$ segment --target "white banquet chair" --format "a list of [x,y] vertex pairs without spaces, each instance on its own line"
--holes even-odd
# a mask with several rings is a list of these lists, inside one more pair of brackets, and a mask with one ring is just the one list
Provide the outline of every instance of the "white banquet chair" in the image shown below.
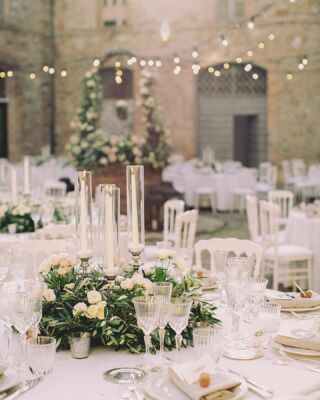
[[174,242],[175,240],[175,232],[176,220],[178,216],[179,215],[183,213],[184,211],[185,204],[183,200],[173,199],[169,200],[167,200],[164,205],[164,219],[163,240],[165,241]]
[[282,170],[284,183],[284,187],[287,188],[291,187],[293,182],[292,177],[293,179],[292,172],[290,162],[291,161],[286,160],[282,160]]
[[198,241],[195,245],[195,254],[196,266],[202,266],[202,258],[203,252],[208,252],[210,256],[210,270],[212,274],[215,270],[214,259],[214,253],[217,251],[224,251],[228,253],[228,256],[232,254],[237,257],[242,256],[247,256],[249,259],[249,263],[251,268],[250,275],[256,277],[260,276],[261,265],[262,259],[262,249],[261,245],[248,240],[244,240],[233,238],[211,238],[213,239],[202,240]]
[[61,198],[66,197],[67,190],[67,186],[65,182],[50,180],[46,180],[43,186],[45,195],[50,197]]
[[254,242],[259,243],[261,242],[261,238],[259,234],[259,219],[258,204],[258,200],[256,196],[254,195],[247,195],[246,198],[246,205],[247,217],[248,227],[250,235],[251,240]]
[[233,191],[233,210],[238,209],[241,215],[246,207],[246,202],[245,200],[247,195],[252,195],[256,193],[257,175],[257,170],[254,168],[243,168],[239,173],[239,178],[237,187]]
[[[279,283],[287,283],[294,280],[301,282],[303,281],[307,282],[305,287],[309,288],[312,280],[312,262],[313,254],[311,250],[305,247],[291,244],[279,244],[278,233],[279,233],[280,207],[276,204],[262,200],[260,203],[260,220],[262,243],[264,251],[264,260],[267,267],[270,267],[273,275],[273,289],[278,290]],[[306,261],[306,266],[300,267],[299,266],[291,267],[290,263],[295,262],[302,262]]]
[[211,178],[213,174],[209,173],[208,172],[208,177],[203,176],[198,178],[197,187],[195,190],[194,197],[194,207],[197,209],[201,208],[200,207],[200,203],[201,197],[208,197],[210,200],[210,204],[212,212],[216,212],[217,210],[217,193]]
[[289,215],[293,208],[294,195],[291,191],[285,190],[273,190],[268,193],[268,200],[276,204],[280,207],[280,218],[279,222],[281,226],[286,225]]
[[291,162],[292,169],[292,173],[294,178],[302,178],[306,176],[306,166],[303,160],[301,159],[292,159]]
[[259,182],[268,183],[269,183],[270,177],[270,171],[272,167],[272,164],[269,162],[263,162],[259,164]]
[[187,211],[177,216],[176,221],[175,236],[175,240],[174,245],[176,249],[182,248],[186,248],[192,251],[193,249],[195,239],[196,231],[198,216],[198,210],[190,210],[192,211]]

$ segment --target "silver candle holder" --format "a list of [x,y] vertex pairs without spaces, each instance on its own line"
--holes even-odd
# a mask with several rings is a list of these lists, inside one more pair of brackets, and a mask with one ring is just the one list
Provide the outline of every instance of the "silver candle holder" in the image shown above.
[[129,251],[131,255],[132,258],[130,262],[129,261],[130,268],[131,266],[136,273],[143,264],[141,261],[141,255],[143,251],[144,248],[143,245],[138,245],[134,247],[129,247]]
[[80,272],[84,275],[88,275],[89,263],[90,257],[80,257]]

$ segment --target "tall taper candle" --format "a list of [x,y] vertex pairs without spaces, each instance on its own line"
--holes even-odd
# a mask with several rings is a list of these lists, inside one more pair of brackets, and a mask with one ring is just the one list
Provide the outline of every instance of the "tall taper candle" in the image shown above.
[[139,234],[138,217],[138,213],[137,192],[135,172],[135,171],[134,167],[131,167],[131,193],[132,199],[131,197],[132,209],[132,245],[138,245],[139,243]]
[[87,211],[86,192],[85,194],[86,186],[86,171],[82,171],[80,179],[80,252],[80,256],[87,257],[88,255],[88,218]]
[[30,161],[29,156],[25,156],[24,159],[24,194],[26,195],[30,195]]
[[112,193],[113,195],[114,186],[106,186],[105,197],[105,235],[106,239],[104,263],[106,268],[113,268],[114,266],[114,223],[113,219],[114,213],[113,206],[114,208]]

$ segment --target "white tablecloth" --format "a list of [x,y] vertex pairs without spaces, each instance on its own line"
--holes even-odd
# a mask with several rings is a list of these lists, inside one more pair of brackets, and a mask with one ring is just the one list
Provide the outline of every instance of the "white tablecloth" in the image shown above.
[[290,216],[285,230],[284,238],[284,242],[288,244],[294,244],[304,246],[312,250],[314,254],[313,265],[313,278],[312,289],[320,292],[320,217],[308,217],[305,213],[293,211]]
[[206,187],[214,189],[217,194],[217,210],[224,211],[232,209],[233,205],[233,192],[240,184],[240,172],[230,173],[201,173],[194,171],[189,171],[191,172],[181,175],[177,178],[179,182],[178,184],[184,191],[186,204],[189,206],[194,206],[195,194],[196,189]]
[[[112,368],[124,366],[136,366],[142,363],[142,356],[130,354],[124,351],[116,352],[112,350],[103,348],[95,348],[87,359],[77,360],[71,358],[70,352],[58,353],[53,373],[29,392],[20,397],[24,400],[56,400],[60,399],[93,400],[106,399],[115,400],[122,399],[123,392],[127,390],[125,385],[118,385],[107,382],[103,377],[103,372]],[[265,356],[256,360],[246,361],[234,361],[222,357],[221,365],[241,373],[274,390],[274,400],[279,396],[288,396],[285,400],[294,400],[293,393],[301,392],[318,385],[320,390],[320,374],[293,366],[277,366],[269,356]],[[182,361],[192,361],[195,357],[193,348],[182,349]],[[260,399],[251,391],[243,399]],[[138,390],[143,391],[143,382],[138,385]],[[308,397],[301,397],[306,400]],[[276,357],[275,353],[271,353]]]

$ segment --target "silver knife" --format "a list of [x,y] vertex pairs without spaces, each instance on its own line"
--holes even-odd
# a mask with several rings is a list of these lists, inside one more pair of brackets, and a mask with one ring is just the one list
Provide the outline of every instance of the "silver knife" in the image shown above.
[[6,391],[2,392],[1,395],[0,399],[3,400],[5,399],[12,400],[16,398],[23,393],[29,390],[39,383],[43,378],[39,377],[34,379],[25,381],[19,384],[13,386]]
[[273,390],[268,388],[265,386],[259,383],[254,380],[243,375],[233,370],[229,369],[229,373],[230,372],[234,374],[239,376],[247,381],[247,383],[253,386],[254,386],[259,389],[268,393],[273,394]]

